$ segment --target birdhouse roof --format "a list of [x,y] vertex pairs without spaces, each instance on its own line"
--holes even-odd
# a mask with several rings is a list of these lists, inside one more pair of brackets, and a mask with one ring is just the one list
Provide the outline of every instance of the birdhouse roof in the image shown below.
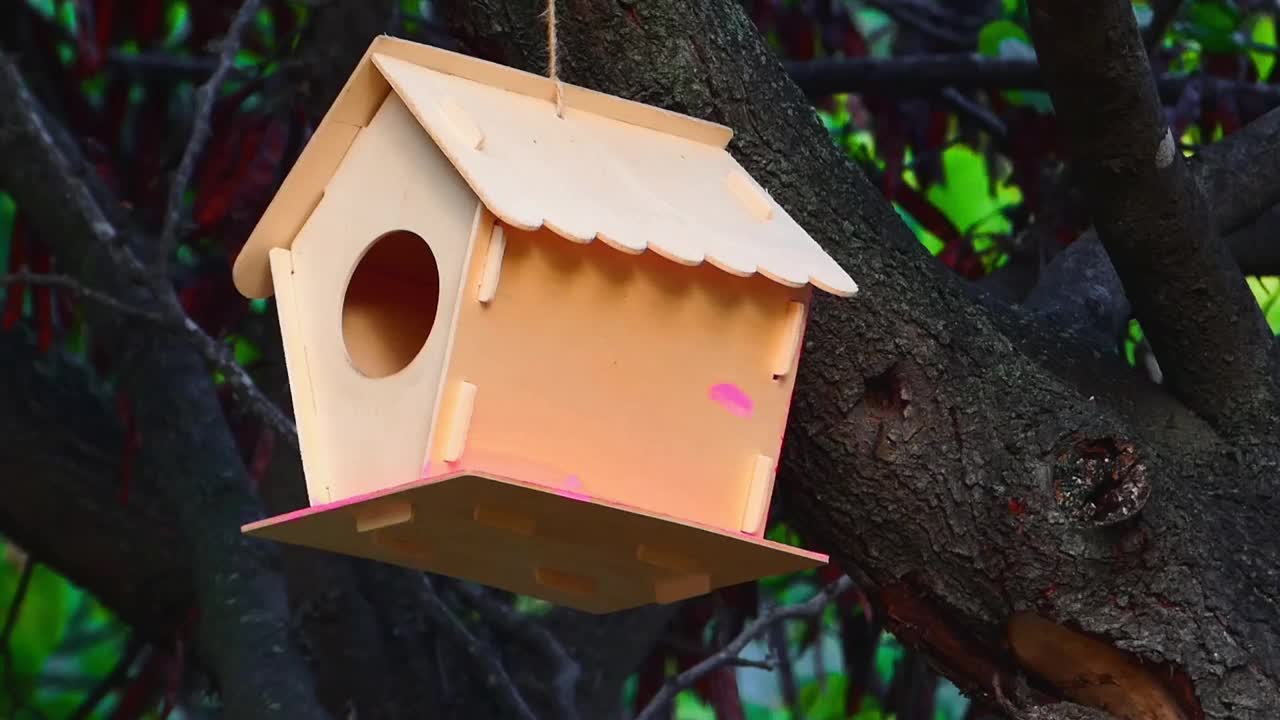
[[288,247],[314,207],[357,133],[369,122],[389,90],[395,92],[487,208],[506,225],[525,230],[543,228],[578,244],[597,240],[628,254],[652,252],[679,264],[693,266],[706,262],[736,276],[759,274],[789,287],[812,286],[843,297],[856,293],[855,282],[725,150],[733,132],[727,127],[570,85],[563,85],[563,117],[556,115],[554,83],[547,78],[441,49],[384,36],[375,40],[313,136],[238,257],[234,273],[237,288],[248,297],[263,297],[272,294],[267,253],[273,247]]

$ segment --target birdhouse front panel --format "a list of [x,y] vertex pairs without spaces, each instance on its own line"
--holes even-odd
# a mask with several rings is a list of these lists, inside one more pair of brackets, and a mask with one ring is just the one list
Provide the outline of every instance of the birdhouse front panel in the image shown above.
[[[496,470],[515,477],[549,479],[557,489],[737,531],[760,532],[785,427],[809,288],[790,288],[760,277],[738,278],[710,266],[684,267],[652,253],[627,255],[599,242],[581,246],[545,230],[529,232],[498,226],[495,243],[477,243],[445,379],[446,396],[432,453],[432,468],[442,471],[454,467]],[[465,428],[465,438],[454,439],[454,428]],[[495,264],[501,271],[485,278]]]
[[295,318],[287,333],[306,348],[290,359],[295,407],[309,401],[311,413],[297,413],[304,435],[305,470],[313,503],[329,502],[418,478],[426,452],[476,215],[477,200],[395,94],[390,94],[365,129],[361,130],[290,249],[293,307],[280,309]]

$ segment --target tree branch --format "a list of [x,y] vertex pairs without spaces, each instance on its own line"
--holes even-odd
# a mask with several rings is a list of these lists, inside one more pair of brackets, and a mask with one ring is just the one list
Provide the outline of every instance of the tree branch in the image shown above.
[[[218,401],[204,358],[184,343],[171,343],[144,324],[130,323],[110,311],[91,305],[84,309],[98,339],[121,370],[121,383],[131,397],[140,430],[147,439],[140,448],[139,463],[166,479],[157,489],[174,521],[191,541],[187,566],[194,579],[200,609],[199,652],[223,688],[226,713],[246,719],[275,718],[285,708],[295,717],[323,717],[305,661],[292,647],[284,584],[273,564],[277,548],[241,536],[239,526],[263,515],[251,490],[244,464]],[[62,261],[64,272],[131,305],[181,308],[172,289],[162,277],[144,283],[127,257],[132,251],[88,188],[94,177],[82,161],[69,155],[69,145],[53,140],[56,134],[11,61],[0,55],[0,153],[7,159],[0,166],[0,180]]]
[[35,273],[26,271],[0,275],[0,287],[19,284],[55,287],[66,291],[77,298],[94,302],[123,315],[142,319],[159,325],[163,321],[159,315],[151,311],[124,303],[110,295],[87,287],[75,278],[65,275]]
[[[59,350],[40,354],[28,329],[20,328],[0,335],[0,395],[7,399],[0,406],[0,474],[5,480],[5,502],[0,504],[0,532],[75,582],[91,590],[103,604],[135,626],[146,639],[162,642],[192,603],[192,582],[185,570],[186,545],[151,485],[151,478],[143,467],[133,479],[122,477],[123,433],[109,389],[95,379],[83,360],[73,359]],[[134,485],[126,500],[121,489],[126,480]]]
[[481,674],[481,682],[491,691],[495,693],[499,703],[507,712],[506,716],[526,720],[537,720],[508,675],[501,659],[495,651],[476,638],[448,608],[437,594],[430,577],[422,578],[424,604],[429,616],[443,634],[461,650]]
[[1280,107],[1254,120],[1238,131],[1217,142],[1201,146],[1193,157],[1187,161],[1192,173],[1206,198],[1214,219],[1214,227],[1219,234],[1224,236],[1243,227],[1280,202],[1280,150]]
[[1099,234],[1172,389],[1193,409],[1228,434],[1271,434],[1280,424],[1280,389],[1277,385],[1276,345],[1251,293],[1224,244],[1215,237],[1209,206],[1166,126],[1130,3],[1120,0],[1092,0],[1084,7],[1061,0],[1040,0],[1031,4],[1032,28],[1074,171],[1078,174]]
[[1244,274],[1250,276],[1263,276],[1280,275],[1280,207],[1274,207],[1251,222],[1228,235],[1224,239]]
[[465,582],[456,582],[454,586],[484,618],[497,627],[499,631],[517,638],[533,649],[550,663],[552,668],[552,696],[557,718],[564,720],[576,720],[579,716],[577,709],[576,688],[581,672],[579,665],[566,652],[559,640],[535,620],[518,614],[514,609],[498,601],[483,590]]
[[214,70],[197,92],[190,134],[178,166],[170,183],[166,208],[156,254],[156,264],[159,274],[164,275],[170,253],[174,251],[177,242],[178,226],[183,215],[183,200],[190,184],[197,160],[211,132],[211,117],[220,87],[233,66],[235,57],[241,45],[242,39],[259,7],[261,0],[244,0],[221,41]]
[[1038,282],[1024,301],[1025,307],[1072,333],[1090,340],[1104,351],[1113,351],[1128,326],[1131,310],[1124,288],[1095,232],[1090,230],[1055,257],[1042,272]]
[[953,13],[942,10],[935,4],[913,0],[867,0],[866,4],[884,12],[900,24],[946,46],[957,49],[974,47],[977,40],[977,32],[974,28],[969,32],[959,32],[952,28],[964,25],[963,18]]
[[1158,52],[1165,34],[1180,12],[1182,5],[1182,0],[1156,0],[1152,5],[1152,16],[1149,24],[1142,33],[1143,42],[1148,50],[1149,57],[1154,58]]
[[[932,93],[947,87],[963,90],[1042,90],[1046,86],[1037,60],[1023,59],[991,58],[975,54],[958,53],[901,56],[889,58],[829,58],[806,61],[785,61],[784,66],[794,81],[810,98],[848,92],[885,94],[894,96]],[[1230,94],[1272,107],[1280,104],[1280,88],[1265,84],[1177,74],[1163,74],[1157,82],[1159,97],[1167,104],[1175,103],[1190,82],[1209,82],[1207,91]]]
[[775,608],[752,621],[733,639],[722,648],[687,670],[667,680],[645,708],[636,715],[635,720],[655,720],[667,709],[678,693],[692,687],[705,676],[724,666],[732,663],[751,641],[774,626],[790,619],[811,617],[823,611],[832,600],[853,587],[853,582],[848,576],[842,576],[839,580],[823,588],[812,598],[800,604]]

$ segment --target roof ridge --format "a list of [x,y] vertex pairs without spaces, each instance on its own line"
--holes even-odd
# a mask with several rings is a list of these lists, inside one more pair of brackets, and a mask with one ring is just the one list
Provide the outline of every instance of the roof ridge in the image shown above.
[[[554,103],[555,83],[548,77],[505,65],[384,34],[376,37],[365,55],[383,54],[428,69]],[[725,125],[592,90],[588,88],[561,81],[565,108],[574,108],[619,121],[674,135],[723,149],[733,137],[733,130]]]

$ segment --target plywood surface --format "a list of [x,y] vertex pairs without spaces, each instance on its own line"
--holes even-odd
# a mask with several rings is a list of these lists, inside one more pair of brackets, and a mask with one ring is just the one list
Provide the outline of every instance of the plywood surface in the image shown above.
[[636,254],[648,250],[679,264],[697,265],[705,262],[732,274],[746,276],[758,273],[792,288],[808,284],[838,295],[852,295],[857,289],[852,279],[747,173],[725,149],[677,135],[642,127],[569,106],[561,119],[548,101],[424,67],[375,52],[373,62],[490,211],[512,227],[528,230],[546,227],[564,238],[581,243],[599,240],[622,252]]
[[[291,332],[301,338],[314,406],[307,485],[324,493],[310,497],[313,503],[326,502],[419,478],[427,449],[434,410],[468,260],[478,201],[420,129],[398,97],[390,95],[348,152],[345,162],[329,183],[330,190],[310,216],[291,249],[295,314]],[[386,300],[401,298],[412,305],[392,308],[405,319],[420,320],[431,329],[420,352],[405,367],[385,377],[370,377],[353,365],[352,340],[367,346],[354,359],[386,356],[370,349],[369,344],[387,343],[391,356],[403,359],[407,354],[389,330],[396,324],[362,322],[344,304],[352,272],[379,238],[386,238],[399,231],[408,231],[421,238],[433,253],[438,274],[431,279],[439,298],[425,302],[419,292],[392,293]],[[393,268],[373,280],[389,292],[397,287]],[[290,372],[290,384],[304,381]]]
[[[246,525],[243,531],[252,536],[375,560],[466,579],[590,612],[604,613],[662,601],[670,602],[721,587],[821,566],[828,557],[742,534],[716,530],[609,503],[592,501],[530,482],[480,472],[459,470],[343,502],[320,506]],[[359,532],[356,525],[363,516],[374,530]]]
[[[759,277],[737,278],[707,266],[681,267],[654,255],[627,256],[599,243],[583,246],[565,242],[544,229],[531,233],[507,228],[500,282],[490,303],[477,300],[487,248],[475,247],[448,366],[441,429],[452,427],[458,389],[465,383],[477,388],[469,410],[465,453],[507,453],[562,470],[562,479],[572,475],[585,493],[719,527],[739,530],[752,491],[758,455],[779,458],[795,374],[775,376],[777,351],[786,343],[794,351],[801,341],[789,323],[792,303],[804,303],[813,292],[808,288],[788,288]],[[448,434],[436,436],[432,461],[449,460]]]

